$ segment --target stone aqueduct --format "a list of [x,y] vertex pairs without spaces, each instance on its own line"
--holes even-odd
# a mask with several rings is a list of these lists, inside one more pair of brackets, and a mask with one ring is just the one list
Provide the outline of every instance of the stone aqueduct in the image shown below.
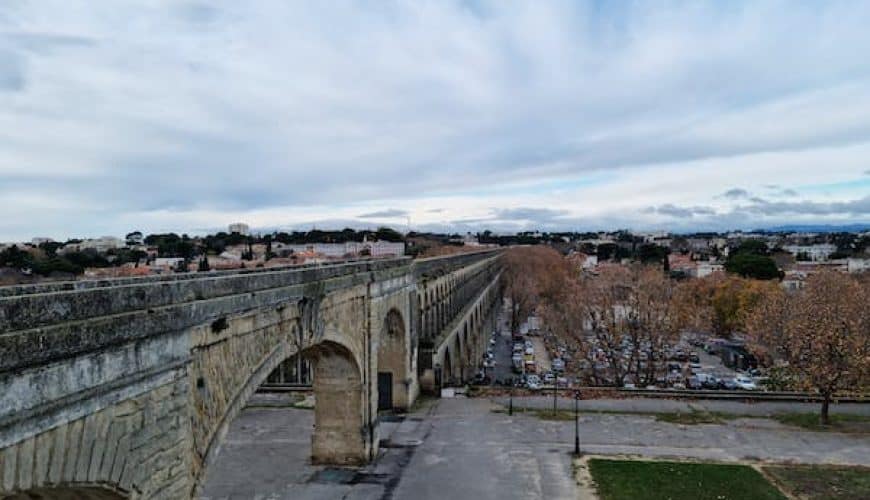
[[438,258],[355,261],[322,266],[208,273],[0,288],[0,498],[102,499],[113,498],[188,498],[195,495],[230,423],[256,389],[279,364],[299,353],[313,365],[316,403],[311,461],[330,464],[361,464],[373,459],[378,449],[378,391],[390,392],[393,407],[408,408],[420,392],[469,378],[482,355],[500,298],[498,251]]

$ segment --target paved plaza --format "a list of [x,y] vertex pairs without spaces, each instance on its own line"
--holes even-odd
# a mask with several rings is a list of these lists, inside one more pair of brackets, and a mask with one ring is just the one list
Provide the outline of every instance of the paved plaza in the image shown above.
[[[308,459],[314,412],[290,407],[248,408],[234,421],[215,463],[210,466],[201,498],[210,500],[227,499],[434,499],[577,498],[578,494],[572,475],[573,422],[542,420],[529,414],[508,415],[500,411],[500,406],[486,399],[441,399],[400,421],[381,423],[382,449],[377,461],[364,469],[341,469],[310,465]],[[730,461],[764,461],[870,465],[870,436],[800,431],[763,418],[735,419],[721,425],[678,425],[656,421],[652,415],[584,414],[580,416],[581,447],[585,453],[663,457],[683,457]]]

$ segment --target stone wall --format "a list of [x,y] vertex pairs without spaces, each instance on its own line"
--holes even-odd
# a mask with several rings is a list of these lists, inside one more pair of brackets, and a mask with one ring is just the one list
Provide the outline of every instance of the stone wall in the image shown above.
[[377,380],[380,344],[387,345],[389,315],[395,330],[390,341],[391,370],[396,371],[395,403],[410,405],[419,391],[417,376],[421,318],[419,281],[441,286],[439,315],[448,323],[450,311],[459,312],[458,294],[452,297],[453,308],[447,308],[447,284],[467,291],[484,269],[492,268],[492,252],[413,262],[403,258],[317,267],[200,273],[162,277],[79,282],[0,288],[0,496],[14,491],[47,498],[78,497],[182,498],[191,494],[219,447],[227,427],[262,381],[279,363],[298,353],[313,359],[318,407],[312,453],[314,460],[332,463],[360,463],[372,458],[377,451]]
[[102,485],[129,497],[178,499],[186,497],[190,488],[190,421],[188,417],[188,381],[184,370],[178,370],[171,381],[142,394],[106,407],[87,415],[5,447],[0,452],[0,492],[56,487],[45,491],[46,498],[58,498],[65,489],[79,485]]

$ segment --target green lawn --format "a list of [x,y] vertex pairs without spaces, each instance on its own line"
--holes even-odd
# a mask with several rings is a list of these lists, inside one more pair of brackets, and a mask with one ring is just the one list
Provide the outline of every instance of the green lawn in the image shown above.
[[819,421],[819,413],[784,413],[774,415],[773,418],[783,424],[796,426],[811,430],[820,431],[855,432],[856,433],[870,433],[870,416],[862,415],[840,414],[831,414],[829,417],[830,425],[821,425]]
[[770,499],[785,500],[784,496],[756,470],[748,466],[699,463],[662,462],[590,459],[588,465],[601,500],[766,500]]
[[763,469],[783,486],[785,490],[796,496],[813,500],[837,500],[870,499],[870,468],[853,467],[813,466],[767,466]]

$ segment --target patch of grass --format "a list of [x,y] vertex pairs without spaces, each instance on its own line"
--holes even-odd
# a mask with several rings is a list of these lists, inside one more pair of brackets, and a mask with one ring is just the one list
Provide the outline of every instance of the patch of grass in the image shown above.
[[771,476],[785,490],[795,496],[812,500],[838,500],[865,499],[870,498],[870,468],[858,467],[812,466],[764,466],[764,471]]
[[819,413],[783,413],[773,415],[772,418],[781,423],[786,425],[790,425],[816,431],[830,431],[843,432],[870,433],[870,416],[864,415],[838,414],[833,414],[829,416],[830,423],[826,425],[819,424]]
[[785,496],[756,470],[748,466],[699,463],[661,462],[598,459],[589,459],[589,468],[601,500],[657,500],[661,499],[678,500],[785,500]]
[[536,409],[538,410],[533,410],[534,415],[540,419],[544,420],[559,421],[573,421],[575,417],[573,411],[562,410],[558,410],[554,412],[552,409],[544,410]]
[[656,414],[656,421],[663,422],[686,425],[709,424],[722,424],[727,419],[734,418],[733,415],[711,412],[692,410],[690,413],[682,412],[660,413]]

